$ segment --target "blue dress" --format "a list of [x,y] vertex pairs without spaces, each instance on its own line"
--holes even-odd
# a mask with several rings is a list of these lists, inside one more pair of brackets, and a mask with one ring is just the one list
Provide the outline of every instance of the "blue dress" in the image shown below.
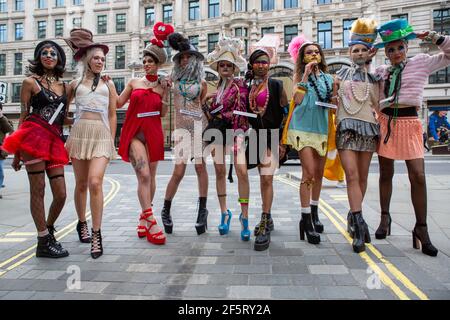
[[[286,144],[291,145],[295,150],[299,151],[306,147],[310,147],[316,150],[320,156],[325,156],[327,152],[328,132],[328,108],[316,105],[319,100],[312,84],[308,81],[307,86],[307,91],[301,104],[295,106],[288,124],[288,127]],[[333,76],[321,72],[316,81],[318,89],[322,97],[327,96],[327,88],[326,81],[330,90],[333,86]]]

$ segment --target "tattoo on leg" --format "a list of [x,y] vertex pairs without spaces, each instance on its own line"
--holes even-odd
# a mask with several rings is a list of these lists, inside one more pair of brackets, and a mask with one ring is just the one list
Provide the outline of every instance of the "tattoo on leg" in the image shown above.
[[144,168],[147,164],[147,162],[143,159],[133,159],[132,164],[135,170],[138,171]]

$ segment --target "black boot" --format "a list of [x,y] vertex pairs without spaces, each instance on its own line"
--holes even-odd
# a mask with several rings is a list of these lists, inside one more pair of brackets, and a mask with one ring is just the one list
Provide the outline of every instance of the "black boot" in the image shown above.
[[318,215],[318,206],[316,205],[310,205],[311,210],[311,214],[314,227],[315,231],[319,233],[322,233],[324,229],[324,227],[323,225],[320,221]]
[[255,227],[254,231],[254,235],[257,236],[261,223],[263,221],[263,217],[265,214],[267,219],[266,228],[267,226],[270,232],[274,230],[274,223],[272,218],[271,213],[262,213],[261,217],[261,221]]
[[98,258],[103,254],[102,239],[101,230],[95,231],[92,229],[91,228],[92,232],[91,251],[91,256],[93,259],[97,259]]
[[352,239],[354,236],[354,221],[352,212],[349,210],[347,217],[347,231]]
[[312,244],[319,244],[320,242],[320,234],[317,233],[314,229],[312,218],[310,213],[302,213],[301,215],[301,219],[299,223],[300,237],[301,241],[305,239],[305,232],[308,242]]
[[91,241],[91,237],[90,237],[88,225],[86,221],[83,222],[79,221],[78,222],[76,228],[80,242],[85,243],[90,243]]
[[50,235],[52,236],[55,243],[58,247],[62,248],[62,245],[57,241],[55,237],[55,233],[57,232],[54,226],[52,225],[47,225],[47,228]]
[[[262,213],[261,220],[260,222],[255,229],[255,236],[256,236],[254,244],[254,250],[259,251],[263,251],[269,248],[270,242],[270,231],[271,231],[269,227],[269,214],[266,213]],[[272,221],[272,225],[273,227],[273,223]]]
[[430,241],[427,229],[427,225],[425,224],[419,224],[417,222],[412,232],[413,244],[413,248],[415,249],[419,249],[419,243],[422,247],[422,253],[423,253],[430,256],[437,256],[439,250],[435,248]]
[[[380,224],[378,228],[375,233],[376,240],[377,239],[385,239],[386,237],[391,235],[391,227],[392,219],[389,212],[386,212],[382,211],[381,216],[382,216],[381,219]],[[387,220],[387,229],[384,229],[383,226],[383,218],[384,216]]]
[[206,232],[207,228],[207,224],[208,210],[205,208],[200,208],[198,212],[197,220],[195,226],[198,235],[200,235]]
[[163,208],[161,212],[161,216],[165,231],[165,233],[170,234],[172,234],[173,226],[172,218],[170,212],[171,204],[171,200],[164,200],[164,204]]
[[43,237],[37,237],[38,241],[37,247],[36,250],[36,257],[59,258],[65,257],[69,256],[69,255],[68,251],[61,247],[61,245],[57,245],[55,240],[53,236],[49,233],[49,234]]
[[354,229],[354,236],[352,245],[353,247],[354,252],[359,253],[365,251],[365,243],[369,243],[371,242],[370,235],[368,228],[368,227],[362,216],[362,212],[358,211],[353,213]]

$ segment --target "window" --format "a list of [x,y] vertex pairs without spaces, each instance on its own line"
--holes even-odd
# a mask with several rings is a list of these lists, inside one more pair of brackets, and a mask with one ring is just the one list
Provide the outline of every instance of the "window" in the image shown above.
[[200,16],[200,14],[199,1],[189,1],[189,20],[198,20]]
[[24,29],[23,24],[24,23],[15,23],[15,40],[20,41],[18,40],[23,40]]
[[173,13],[172,9],[172,5],[163,5],[163,22],[166,23],[172,23],[172,13]]
[[274,10],[274,0],[261,0],[261,10],[263,11],[267,11]]
[[292,39],[298,35],[298,25],[291,25],[289,26],[285,26],[284,29],[284,50],[287,51],[288,46]]
[[98,16],[97,17],[97,33],[100,34],[106,34],[107,32],[107,15],[100,15]]
[[247,0],[235,0],[235,11],[238,12],[247,11]]
[[126,14],[117,14],[116,17],[116,32],[126,32]]
[[125,46],[123,45],[118,45],[120,46],[116,46],[116,56],[115,69],[125,69]]
[[216,33],[212,34],[208,34],[208,53],[212,52],[215,48],[215,47],[219,40],[219,33]]
[[392,15],[391,18],[392,20],[399,19],[404,19],[408,21],[408,14],[399,14],[395,15]]
[[275,28],[273,27],[264,27],[266,28],[262,28],[261,31],[261,37],[262,37],[266,34],[275,33]]
[[194,47],[198,49],[199,41],[199,36],[197,35],[193,36],[190,36],[188,37],[190,42]]
[[20,101],[20,95],[21,87],[21,83],[12,83],[12,102],[15,103],[19,103]]
[[331,2],[331,0],[317,0],[317,3],[318,5],[323,4],[330,4]]
[[209,6],[208,13],[208,18],[214,18],[219,17],[219,7],[220,5],[219,0],[208,0],[208,8]]
[[7,12],[7,0],[0,0],[0,12]]
[[47,22],[45,21],[38,21],[38,25],[37,36],[38,39],[45,39],[46,37],[46,32]]
[[81,0],[73,0],[73,5],[82,5],[83,3],[83,1]]
[[147,7],[149,8],[145,8],[145,26],[152,26],[155,22],[155,12],[154,7]]
[[15,0],[15,11],[24,11],[24,0]]
[[38,0],[38,1],[37,5],[38,9],[43,9],[47,8],[47,0]]
[[347,47],[350,37],[350,33],[351,27],[353,23],[356,19],[344,19],[343,22],[343,47]]
[[244,54],[247,55],[248,53],[248,28],[245,28],[241,27],[239,28],[235,28],[235,36],[240,38],[243,40],[244,44]]
[[434,30],[442,34],[449,35],[450,33],[450,8],[439,10],[434,10],[433,13],[433,24]]
[[429,76],[429,83],[432,84],[439,84],[450,83],[450,67],[447,67],[447,68],[440,70],[433,74]]
[[323,49],[327,49],[332,48],[332,24],[331,20],[326,22],[319,22],[318,25],[318,42],[321,46]]
[[298,8],[298,0],[284,0],[284,7],[285,9],[294,8]]
[[55,37],[62,36],[64,35],[64,20],[62,19],[57,19],[59,20],[55,20]]
[[15,53],[14,56],[14,75],[21,75],[22,73],[22,62],[23,58],[22,53]]
[[73,18],[73,27],[76,28],[81,28],[82,26],[82,18],[78,17],[79,18]]
[[7,42],[7,29],[5,24],[1,24],[0,27],[0,42]]
[[55,7],[64,7],[64,0],[55,0]]
[[116,88],[117,93],[120,95],[124,89],[125,87],[125,78],[112,78],[112,80]]
[[6,74],[6,54],[0,54],[0,76],[5,76]]

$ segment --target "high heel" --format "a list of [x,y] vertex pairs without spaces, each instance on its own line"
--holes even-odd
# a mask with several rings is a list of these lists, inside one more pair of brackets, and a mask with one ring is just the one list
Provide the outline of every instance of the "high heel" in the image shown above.
[[249,241],[251,233],[249,229],[249,225],[248,218],[244,218],[241,212],[239,219],[240,222],[242,227],[241,234],[241,240],[244,241]]
[[155,233],[151,233],[150,231],[157,223],[156,219],[154,219],[150,220],[149,218],[153,216],[153,212],[151,208],[143,212],[147,213],[145,215],[145,221],[149,224],[147,229],[146,227],[146,235],[147,241],[153,244],[157,245],[161,245],[165,244],[166,240],[166,238],[162,230],[159,231]]
[[318,233],[322,233],[324,231],[324,227],[322,223],[320,222],[318,214],[318,206],[316,205],[312,205],[310,206],[311,210],[311,214],[312,220],[314,226],[314,230]]
[[228,208],[227,211],[221,214],[221,223],[218,227],[218,228],[220,235],[224,235],[228,234],[230,227],[230,226],[232,215],[231,211]]
[[197,220],[195,226],[198,236],[206,232],[207,228],[207,224],[208,210],[205,208],[200,208],[198,212]]
[[353,238],[354,238],[354,224],[352,212],[349,210],[347,217],[347,232],[348,232],[350,237]]
[[264,213],[263,213],[261,217],[261,221],[260,222],[255,229],[255,235],[256,237],[254,243],[254,250],[257,251],[263,251],[269,248],[270,242],[270,234],[269,221],[268,214]]
[[172,234],[173,230],[173,223],[172,218],[170,212],[170,207],[165,204],[161,212],[161,219],[164,226],[164,229],[165,233],[170,234]]
[[102,238],[101,234],[101,230],[95,231],[92,229],[91,228],[92,233],[91,250],[91,257],[94,259],[96,259],[103,255]]
[[306,233],[307,240],[309,243],[314,244],[319,244],[320,242],[320,234],[317,233],[314,229],[314,227],[312,221],[311,214],[307,213],[302,213],[301,215],[301,219],[299,223],[300,237],[301,241],[305,239],[305,235]]
[[354,252],[359,253],[365,251],[365,243],[370,243],[371,241],[370,235],[367,224],[366,223],[363,218],[362,213],[361,211],[353,213],[354,230],[354,236],[352,245]]
[[82,221],[78,221],[76,228],[80,242],[85,243],[89,243],[91,242],[91,238],[89,232],[87,221],[81,222]]
[[147,234],[148,230],[148,229],[145,225],[141,225],[141,221],[143,220],[148,221],[147,219],[153,214],[152,211],[152,209],[147,209],[141,213],[139,220],[139,224],[137,227],[137,233],[139,238],[145,238]]
[[434,247],[429,239],[428,233],[426,230],[426,237],[425,235],[423,239],[417,232],[416,229],[418,227],[427,227],[427,224],[416,224],[412,232],[413,246],[414,249],[420,249],[420,245],[422,248],[422,253],[423,253],[429,256],[437,256],[439,250]]
[[388,222],[388,226],[387,230],[383,229],[382,225],[382,221],[380,221],[380,224],[378,228],[375,233],[376,240],[377,239],[385,239],[386,237],[391,235],[391,227],[392,219],[389,212],[386,212],[382,211],[381,215],[383,216],[387,216]]

